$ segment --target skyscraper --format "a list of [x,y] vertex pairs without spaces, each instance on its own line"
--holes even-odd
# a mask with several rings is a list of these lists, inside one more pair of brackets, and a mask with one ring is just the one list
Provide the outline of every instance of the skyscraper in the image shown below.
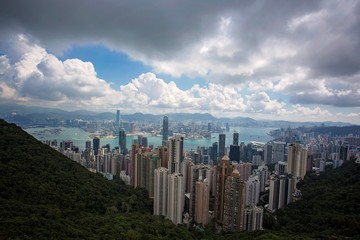
[[289,144],[288,148],[288,152],[287,169],[288,173],[294,176],[295,177],[303,179],[306,173],[307,165],[307,151],[305,147],[299,144],[295,143],[291,144]]
[[222,158],[225,154],[225,141],[226,135],[222,133],[220,134],[219,135],[219,159],[223,159]]
[[181,136],[177,136],[172,138],[171,138],[169,142],[169,159],[168,166],[169,172],[170,174],[176,172],[176,173],[180,173],[180,165],[183,160],[183,142],[184,138]]
[[168,141],[168,118],[169,117],[165,116],[163,118],[163,128],[162,133],[163,137],[162,141],[163,139],[163,144],[166,143],[167,139]]
[[97,137],[96,136],[93,140],[93,145],[94,155],[98,155],[100,146],[100,139]]
[[121,128],[119,132],[119,141],[120,153],[123,153],[121,154],[125,155],[127,154],[126,143],[126,136],[125,129],[123,128]]
[[185,183],[183,175],[179,173],[174,173],[169,175],[168,176],[167,207],[167,211],[166,218],[171,220],[174,224],[181,224],[182,222],[182,216],[184,208],[184,203],[185,199],[184,197],[185,193],[184,190],[185,188],[184,183]]
[[223,156],[219,163],[217,167],[216,177],[215,196],[215,203],[214,210],[215,218],[217,225],[221,228],[223,224],[224,213],[225,193],[225,184],[227,177],[231,174],[233,170],[233,166],[232,166],[229,158],[226,154],[225,156]]
[[212,150],[211,157],[213,161],[213,165],[217,165],[218,163],[218,144],[219,143],[215,142],[212,145]]
[[262,230],[263,229],[262,224],[263,226],[263,209],[262,207],[250,206],[251,207],[246,207],[244,211],[244,229],[245,231],[249,231]]
[[196,181],[195,198],[195,221],[199,224],[204,224],[204,225],[208,224],[209,220],[209,199],[210,189],[209,184],[207,179],[203,180],[201,176],[197,182]]
[[154,215],[157,215],[166,216],[167,208],[167,204],[168,176],[168,169],[167,169],[163,167],[154,170]]
[[231,161],[240,162],[240,146],[236,145],[230,145],[230,148],[229,157]]
[[222,230],[232,232],[237,231],[243,231],[243,218],[245,203],[245,182],[240,179],[240,175],[237,169],[234,169],[230,176],[227,177],[225,183],[225,191],[224,204],[223,217],[223,221]]
[[239,144],[239,133],[235,132],[233,134],[233,145],[238,146]]
[[115,132],[119,132],[120,130],[120,126],[121,128],[120,123],[120,110],[117,110],[116,113],[115,128]]

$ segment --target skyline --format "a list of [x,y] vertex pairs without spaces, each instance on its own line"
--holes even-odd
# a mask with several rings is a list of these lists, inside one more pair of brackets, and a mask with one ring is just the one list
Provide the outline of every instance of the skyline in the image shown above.
[[143,112],[159,114],[175,112],[194,113],[209,113],[217,117],[249,117],[257,119],[304,121],[340,121],[360,124],[360,34],[360,1],[229,1],[221,3],[215,1],[197,2],[185,1],[157,2],[136,4],[130,1],[79,1],[75,3],[64,1],[0,1],[3,6],[0,10],[0,102],[75,110],[114,111],[119,108],[123,113]]

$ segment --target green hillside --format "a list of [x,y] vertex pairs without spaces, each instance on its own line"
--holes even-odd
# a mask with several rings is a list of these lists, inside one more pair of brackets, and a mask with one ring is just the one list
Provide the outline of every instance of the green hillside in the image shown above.
[[158,216],[152,216],[152,202],[144,189],[134,189],[125,185],[118,179],[108,181],[100,175],[91,173],[83,167],[65,157],[48,146],[41,143],[13,124],[0,120],[0,239],[66,239],[70,238],[85,239],[310,239],[315,238],[329,239],[360,238],[360,166],[353,161],[346,162],[341,168],[328,171],[320,176],[310,175],[300,185],[303,195],[302,199],[280,211],[274,216],[267,213],[264,219],[264,225],[268,230],[264,231],[236,233],[219,235],[215,235],[211,227],[207,228],[204,232],[193,229],[189,231],[184,226],[176,226],[170,221]]

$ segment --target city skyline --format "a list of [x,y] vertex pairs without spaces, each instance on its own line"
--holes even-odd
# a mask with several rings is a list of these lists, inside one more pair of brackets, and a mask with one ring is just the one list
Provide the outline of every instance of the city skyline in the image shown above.
[[123,114],[138,112],[164,114],[173,112],[196,113],[209,113],[217,117],[234,117],[243,116],[258,119],[301,121],[341,121],[360,124],[360,62],[359,51],[360,1],[301,1],[297,2],[277,1],[229,1],[221,3],[211,1],[203,2],[180,1],[176,2],[134,3],[126,1],[79,1],[75,3],[64,1],[1,1],[0,25],[0,102],[74,110],[113,111],[120,109]]

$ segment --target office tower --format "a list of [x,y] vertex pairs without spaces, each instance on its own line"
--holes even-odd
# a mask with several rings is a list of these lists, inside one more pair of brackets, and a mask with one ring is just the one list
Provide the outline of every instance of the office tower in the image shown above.
[[262,207],[250,206],[248,207],[246,207],[244,211],[244,230],[246,231],[250,231],[263,230],[263,209]]
[[210,195],[208,180],[206,179],[203,180],[201,176],[200,176],[198,181],[196,182],[195,197],[195,221],[196,223],[205,225],[208,224],[209,220],[209,193]]
[[148,146],[148,141],[147,137],[142,137],[141,141],[142,139],[141,143],[138,143],[142,145],[142,147],[147,148]]
[[223,225],[222,229],[226,232],[243,231],[243,218],[245,203],[245,183],[240,179],[240,175],[238,169],[234,169],[230,176],[227,177],[225,181],[225,191],[223,219]]
[[163,118],[163,128],[162,133],[163,137],[162,141],[163,139],[163,144],[166,143],[167,139],[168,141],[168,118],[169,117],[165,116]]
[[189,188],[190,196],[189,208],[189,212],[191,216],[194,216],[195,212],[195,191],[196,183],[200,178],[203,179],[208,179],[209,182],[211,179],[211,169],[209,165],[199,164],[195,165],[191,163],[190,165],[189,178],[190,184]]
[[236,162],[240,162],[240,146],[236,145],[230,145],[230,149],[229,156],[230,160]]
[[157,215],[166,216],[167,210],[167,204],[168,176],[168,169],[164,168],[165,167],[161,167],[159,168],[154,170],[154,215]]
[[293,181],[292,178],[286,175],[281,175],[283,176],[271,176],[270,179],[269,199],[269,203],[268,207],[270,211],[274,212],[290,203],[292,200],[293,185]]
[[218,158],[221,159],[222,159],[222,157],[226,154],[225,149],[225,141],[226,135],[224,134],[219,134],[219,153]]
[[182,222],[182,216],[184,208],[184,200],[185,195],[184,188],[184,179],[181,173],[173,173],[169,175],[168,176],[167,207],[167,211],[166,218],[172,221],[175,225],[183,223]]
[[211,131],[211,123],[208,123],[207,130],[209,134]]
[[100,139],[97,137],[96,136],[93,140],[93,145],[94,155],[98,155],[100,146]]
[[224,221],[224,215],[225,193],[225,184],[226,180],[230,175],[233,171],[233,167],[228,156],[224,155],[217,166],[215,188],[215,200],[214,213],[215,219],[217,226],[221,229],[223,225]]
[[177,136],[172,138],[171,138],[169,142],[169,157],[168,166],[169,172],[170,174],[176,172],[176,173],[180,173],[180,165],[183,160],[183,142],[184,138],[181,136]]
[[258,178],[258,176],[253,175],[249,177],[249,178],[246,182],[246,198],[245,205],[248,206],[255,206],[257,205],[259,201],[260,191],[260,182]]
[[281,142],[275,141],[274,140],[272,148],[273,150],[273,158],[272,163],[275,163],[279,161],[284,161],[285,151],[285,142]]
[[121,128],[120,123],[120,110],[117,110],[116,113],[115,127],[115,131],[117,134],[120,130],[120,126]]
[[212,154],[211,159],[212,157],[213,165],[215,165],[215,167],[218,163],[218,143],[216,142],[215,141],[212,145]]
[[119,132],[119,141],[120,153],[124,155],[128,154],[127,153],[126,144],[126,136],[125,129],[123,128],[121,128]]
[[294,177],[303,179],[306,173],[307,165],[307,156],[308,158],[307,150],[305,147],[299,144],[295,143],[291,144],[290,143],[288,147],[288,151],[287,170],[288,174],[290,174]]
[[264,149],[264,161],[266,165],[271,164],[272,162],[272,151],[273,153],[272,144],[270,143],[266,143]]
[[234,134],[233,132],[233,145],[238,146],[239,144],[239,133],[235,132]]

